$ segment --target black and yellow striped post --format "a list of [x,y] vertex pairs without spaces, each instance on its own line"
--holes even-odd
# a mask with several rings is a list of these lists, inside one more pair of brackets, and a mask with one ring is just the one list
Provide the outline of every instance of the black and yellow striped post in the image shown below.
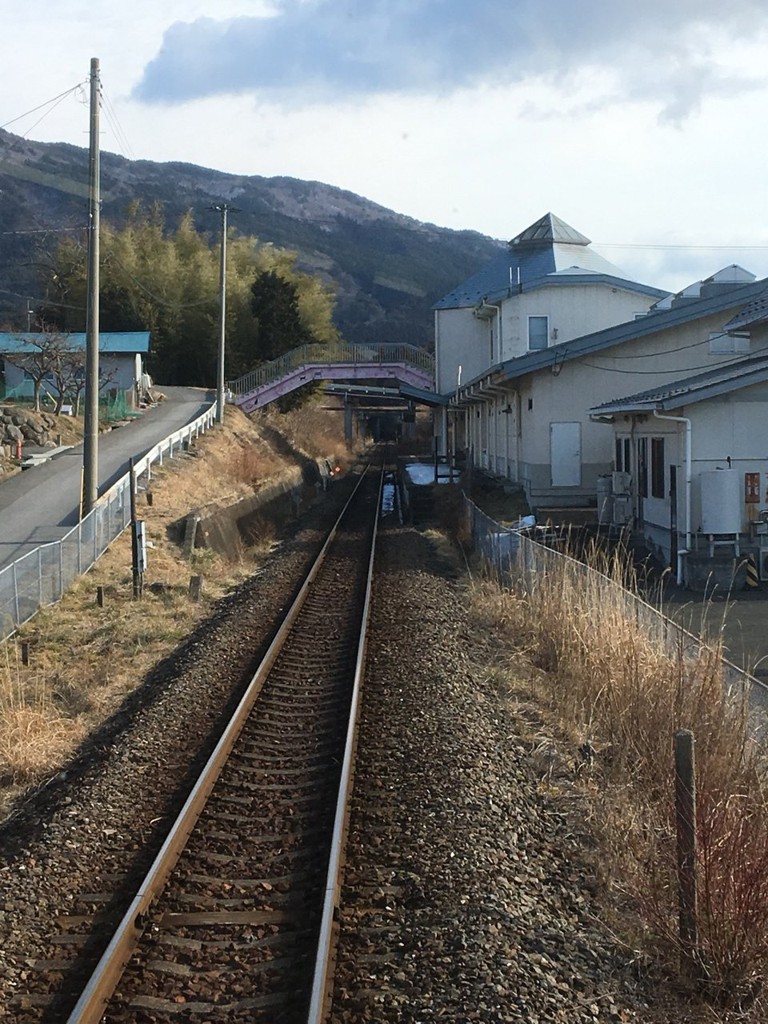
[[759,576],[758,567],[756,559],[753,555],[748,555],[746,562],[746,581],[745,586],[747,590],[756,589],[759,585]]

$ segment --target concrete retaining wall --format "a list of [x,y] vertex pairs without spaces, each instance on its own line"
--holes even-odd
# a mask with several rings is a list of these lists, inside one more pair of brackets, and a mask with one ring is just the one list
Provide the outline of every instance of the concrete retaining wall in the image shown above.
[[265,520],[270,523],[280,523],[296,517],[326,491],[330,483],[333,460],[309,461],[301,467],[297,467],[283,479],[224,509],[220,509],[209,515],[198,515],[193,546],[209,548],[230,559],[237,559],[244,548],[258,541],[259,525]]

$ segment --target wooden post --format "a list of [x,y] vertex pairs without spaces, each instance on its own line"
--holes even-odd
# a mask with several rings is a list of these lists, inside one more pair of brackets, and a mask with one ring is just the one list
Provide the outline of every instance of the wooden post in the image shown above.
[[21,660],[23,666],[28,666],[30,659],[30,643],[26,640],[21,640]]
[[695,758],[695,742],[693,733],[689,730],[679,730],[674,737],[675,775],[675,794],[679,899],[679,932],[683,957],[687,968],[695,967],[698,940],[697,927],[696,823]]
[[202,576],[198,575],[190,576],[189,587],[189,596],[191,601],[198,602],[200,598],[202,589]]
[[97,588],[96,594],[97,604],[100,608],[104,607],[104,587],[100,584]]

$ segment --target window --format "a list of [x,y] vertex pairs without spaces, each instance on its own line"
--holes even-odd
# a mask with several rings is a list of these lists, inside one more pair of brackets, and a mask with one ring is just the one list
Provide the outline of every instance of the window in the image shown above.
[[655,498],[666,498],[665,483],[664,439],[664,438],[651,438],[651,495]]
[[638,493],[640,497],[645,498],[648,496],[648,452],[647,437],[638,437],[637,442],[637,463]]
[[630,436],[624,437],[617,437],[615,443],[615,469],[619,472],[631,473],[630,461],[631,441]]
[[733,353],[742,354],[750,352],[749,338],[730,335],[720,332],[714,332],[709,334],[709,350],[710,354],[728,354]]
[[528,348],[532,351],[546,349],[548,346],[548,335],[549,333],[547,316],[528,316]]

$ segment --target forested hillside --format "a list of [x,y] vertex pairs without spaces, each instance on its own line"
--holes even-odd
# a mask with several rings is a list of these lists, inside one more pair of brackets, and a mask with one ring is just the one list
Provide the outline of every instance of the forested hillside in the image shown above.
[[[361,197],[328,185],[284,177],[239,176],[186,164],[133,161],[102,152],[102,220],[119,228],[127,222],[129,210],[161,208],[167,230],[174,230],[189,210],[197,228],[207,234],[212,245],[218,242],[219,216],[210,206],[223,201],[237,208],[229,217],[233,232],[297,252],[297,269],[320,275],[336,294],[334,322],[346,340],[409,342],[429,347],[432,341],[432,304],[444,293],[485,264],[498,250],[499,242],[474,232],[459,232],[425,224],[398,214]],[[41,293],[40,269],[50,268],[50,256],[62,238],[84,239],[88,213],[88,149],[64,144],[41,144],[0,130],[0,322],[19,328],[26,326],[27,302],[34,308],[48,297]]]

